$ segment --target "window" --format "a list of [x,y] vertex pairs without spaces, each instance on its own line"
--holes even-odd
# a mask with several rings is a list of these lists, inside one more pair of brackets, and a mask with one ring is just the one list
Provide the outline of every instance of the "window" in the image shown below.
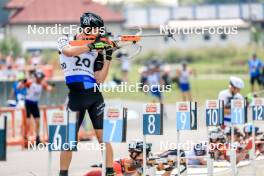
[[209,41],[211,38],[210,34],[204,34],[203,38],[205,41]]
[[227,40],[227,35],[225,34],[221,34],[220,37],[221,40]]

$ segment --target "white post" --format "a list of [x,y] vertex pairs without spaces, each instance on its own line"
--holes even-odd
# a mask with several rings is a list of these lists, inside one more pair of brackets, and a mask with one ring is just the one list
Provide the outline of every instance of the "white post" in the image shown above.
[[147,159],[146,144],[146,137],[147,136],[143,135],[143,175],[145,176],[146,175],[147,163]]
[[207,126],[207,140],[208,142],[207,147],[206,151],[207,149],[207,170],[208,176],[213,176],[213,162],[210,156],[210,152],[209,151],[210,147],[210,143],[209,130]]
[[250,158],[252,161],[252,165],[251,163],[252,167],[252,174],[255,176],[256,176],[256,172],[255,167],[256,166],[255,163],[256,165],[255,161],[256,157],[255,146],[255,134],[256,136],[255,131],[255,124],[253,119],[252,122],[253,127],[252,131],[253,129],[252,134],[252,146]]
[[106,174],[106,143],[103,143],[102,160],[103,158],[102,167],[102,176],[105,176]]
[[233,148],[234,140],[234,127],[232,123],[231,124],[231,145],[230,158],[232,173],[233,176],[236,176],[237,171],[236,168],[237,170],[236,165],[236,152]]
[[180,140],[180,133],[178,129],[177,131],[177,176],[180,176],[180,150],[179,148],[180,144],[179,146]]

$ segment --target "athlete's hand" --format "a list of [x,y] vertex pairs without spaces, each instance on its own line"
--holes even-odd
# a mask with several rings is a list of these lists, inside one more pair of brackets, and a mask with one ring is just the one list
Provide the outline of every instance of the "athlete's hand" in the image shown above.
[[100,42],[102,41],[93,43],[87,45],[90,49],[91,50],[95,49],[98,50],[102,50],[108,47],[110,45],[104,42]]
[[108,45],[108,48],[107,46],[105,51],[106,53],[106,60],[107,60],[111,61],[112,59],[113,50],[112,46]]

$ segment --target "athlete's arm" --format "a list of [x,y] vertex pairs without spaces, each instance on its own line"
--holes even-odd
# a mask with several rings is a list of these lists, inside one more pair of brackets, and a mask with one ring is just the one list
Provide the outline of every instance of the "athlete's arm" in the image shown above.
[[45,90],[49,92],[51,92],[53,89],[53,87],[46,82],[43,82],[42,85]]
[[105,60],[104,63],[103,67],[100,71],[96,71],[95,74],[95,78],[97,83],[103,83],[105,80],[108,74],[110,65],[110,61],[109,60]]
[[80,46],[71,46],[69,43],[69,41],[67,37],[66,36],[59,38],[59,39],[57,43],[58,43],[58,50],[66,56],[68,57],[77,56],[83,53],[88,52],[90,51],[90,47],[86,45]]
[[19,82],[17,86],[17,89],[22,89],[28,87],[30,87],[31,83],[31,81],[27,81],[26,79],[24,80]]
[[[105,80],[108,74],[110,65],[110,61],[112,60],[112,52],[114,51],[110,50],[107,50],[106,53],[106,57],[104,61],[102,69],[95,70],[95,78],[97,83],[103,83]],[[98,57],[103,57],[103,55],[99,53],[98,52]]]

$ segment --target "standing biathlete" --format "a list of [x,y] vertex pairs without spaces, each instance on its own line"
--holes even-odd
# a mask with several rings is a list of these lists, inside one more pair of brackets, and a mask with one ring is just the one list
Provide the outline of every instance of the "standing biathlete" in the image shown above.
[[180,90],[182,93],[182,97],[183,101],[188,101],[186,100],[191,101],[192,99],[191,92],[190,79],[189,81],[190,76],[194,73],[192,69],[187,68],[187,63],[185,62],[183,63],[182,64],[182,68],[177,70],[177,72],[176,73],[179,80],[179,86]]
[[226,89],[220,92],[217,99],[225,101],[224,102],[224,125],[230,125],[231,123],[231,100],[234,99],[244,99],[244,98],[240,93],[240,91],[243,87],[244,89],[244,82],[241,78],[233,76],[231,76],[230,79],[229,85],[228,89]]
[[22,81],[20,81],[17,85],[17,89],[22,89],[26,88],[25,105],[27,119],[26,124],[26,132],[25,137],[27,141],[27,130],[30,129],[30,124],[31,120],[30,119],[31,115],[33,116],[35,123],[36,145],[37,143],[37,146],[40,142],[39,132],[40,122],[40,117],[39,102],[42,92],[43,88],[44,89],[48,91],[52,91],[53,87],[48,84],[44,80],[45,75],[41,72],[38,72],[40,71],[34,73],[34,78],[32,79],[26,79]]
[[[108,74],[111,59],[113,51],[109,45],[104,42],[96,41],[93,43],[81,46],[71,46],[67,37],[63,37],[58,40],[58,48],[60,55],[60,61],[64,74],[66,83],[69,90],[68,99],[68,109],[71,111],[76,112],[77,116],[77,134],[84,118],[85,112],[88,111],[91,120],[99,143],[102,143],[103,123],[103,115],[105,106],[103,97],[100,91],[95,87],[99,83],[103,83]],[[83,14],[80,19],[82,33],[76,36],[76,39],[81,39],[81,36],[85,36],[91,34],[99,36],[99,32],[101,28],[104,28],[104,21],[97,15],[89,12]],[[72,157],[72,151],[62,151],[60,158],[60,176],[68,176],[68,171]],[[106,146],[106,175],[109,176],[115,175],[113,168],[113,152],[111,144],[107,143]],[[102,51],[107,48],[104,53],[107,55],[103,55]]]

